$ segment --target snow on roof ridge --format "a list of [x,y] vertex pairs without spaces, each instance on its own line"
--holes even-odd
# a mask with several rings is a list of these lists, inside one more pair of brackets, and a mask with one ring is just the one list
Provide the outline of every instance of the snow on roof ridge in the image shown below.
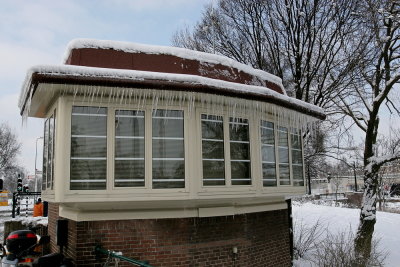
[[241,70],[247,73],[275,83],[282,87],[283,91],[285,91],[282,83],[282,79],[274,75],[239,62],[225,56],[192,50],[184,48],[164,46],[151,45],[129,42],[119,41],[103,40],[84,38],[77,38],[79,39],[74,39],[69,42],[63,58],[63,65],[67,61],[72,49],[87,48],[96,48],[111,49],[128,52],[141,52],[149,54],[161,54],[172,55],[187,59],[216,64],[220,64]]
[[63,75],[69,75],[85,77],[119,78],[135,80],[143,80],[147,79],[183,82],[194,84],[211,86],[230,89],[236,91],[253,93],[258,94],[269,95],[273,97],[302,107],[310,111],[317,113],[324,114],[324,110],[317,106],[311,104],[279,93],[266,87],[241,84],[194,75],[164,73],[132,70],[120,69],[112,69],[70,65],[36,65],[29,69],[25,78],[19,100],[18,105],[21,109],[23,106],[30,88],[31,81],[33,73]]

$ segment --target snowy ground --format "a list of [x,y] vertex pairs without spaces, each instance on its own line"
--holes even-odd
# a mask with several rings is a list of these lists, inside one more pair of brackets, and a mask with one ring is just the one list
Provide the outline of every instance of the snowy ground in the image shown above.
[[[294,225],[296,222],[301,222],[306,225],[314,225],[318,220],[332,233],[343,231],[350,229],[354,232],[356,231],[358,225],[359,209],[351,209],[347,208],[326,206],[307,203],[300,204],[299,202],[293,202],[293,211]],[[385,262],[385,266],[392,267],[396,267],[400,266],[400,254],[398,250],[400,246],[400,214],[384,212],[377,212],[377,222],[375,226],[375,237],[380,238],[380,248],[388,252],[389,254]],[[299,263],[300,265],[295,265],[301,267],[301,263]]]

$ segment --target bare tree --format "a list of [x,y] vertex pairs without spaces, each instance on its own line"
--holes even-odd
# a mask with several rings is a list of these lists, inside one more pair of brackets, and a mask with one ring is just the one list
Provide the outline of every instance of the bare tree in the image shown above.
[[357,8],[357,0],[270,0],[220,0],[215,7],[211,5],[206,7],[201,20],[192,31],[186,28],[176,33],[173,39],[173,44],[179,46],[202,51],[225,55],[238,61],[269,72],[281,77],[289,93],[298,99],[329,109],[333,107],[330,99],[336,96],[338,90],[345,89],[349,82],[349,75],[353,70],[358,59],[355,55],[359,54],[358,49],[363,50],[362,45],[347,46],[349,42],[355,42],[353,35],[358,31],[352,11]]
[[16,158],[20,150],[21,145],[18,141],[16,136],[8,125],[3,122],[0,126],[0,176],[4,175],[8,170],[16,167]]
[[379,116],[385,105],[390,112],[400,115],[397,99],[393,93],[400,78],[399,66],[400,52],[400,5],[398,0],[362,0],[359,12],[354,12],[354,16],[358,18],[358,24],[361,30],[360,35],[369,36],[370,40],[367,44],[358,67],[358,72],[350,89],[343,94],[339,94],[339,99],[336,103],[340,108],[365,135],[363,161],[365,167],[364,174],[364,196],[360,216],[360,222],[355,240],[355,247],[360,261],[368,258],[371,250],[371,242],[376,220],[376,207],[379,184],[379,170],[385,164],[400,158],[400,145],[396,143],[388,154],[383,156],[376,155],[376,147],[380,121]]

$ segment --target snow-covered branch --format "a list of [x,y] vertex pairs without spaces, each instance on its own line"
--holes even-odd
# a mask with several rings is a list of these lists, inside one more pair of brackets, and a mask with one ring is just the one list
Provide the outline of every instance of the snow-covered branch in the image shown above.
[[377,167],[378,168],[382,166],[386,163],[387,163],[400,159],[400,151],[398,151],[394,153],[389,155],[379,156],[375,156],[368,158],[368,162],[370,162],[365,166],[365,170],[368,172],[372,172],[373,168]]

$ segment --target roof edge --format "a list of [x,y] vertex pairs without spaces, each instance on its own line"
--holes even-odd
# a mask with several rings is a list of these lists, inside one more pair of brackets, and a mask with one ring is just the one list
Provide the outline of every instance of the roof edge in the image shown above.
[[[316,106],[294,98],[289,97],[263,87],[239,84],[196,76],[177,74],[164,74],[127,70],[118,70],[119,76],[113,76],[113,71],[96,68],[69,66],[37,66],[30,69],[27,75],[20,95],[19,104],[22,115],[29,98],[35,93],[34,88],[40,83],[84,84],[89,84],[109,86],[120,86],[122,87],[135,86],[139,88],[151,88],[165,90],[182,90],[201,93],[206,93],[229,96],[245,99],[271,103],[323,120],[326,116],[322,108]],[[77,68],[81,71],[77,73]]]

